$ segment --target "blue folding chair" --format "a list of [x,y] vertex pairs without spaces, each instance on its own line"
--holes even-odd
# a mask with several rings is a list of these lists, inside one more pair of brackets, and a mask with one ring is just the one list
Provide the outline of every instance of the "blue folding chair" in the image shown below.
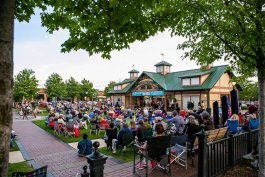
[[237,120],[230,120],[228,119],[227,121],[228,131],[231,135],[232,134],[238,133],[238,131],[239,121]]
[[252,119],[252,117],[249,121],[249,126],[251,130],[257,129],[259,126],[259,120],[257,119]]

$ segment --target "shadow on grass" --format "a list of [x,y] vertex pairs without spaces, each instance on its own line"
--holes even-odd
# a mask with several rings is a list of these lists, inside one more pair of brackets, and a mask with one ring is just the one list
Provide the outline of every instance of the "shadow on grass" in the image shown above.
[[88,137],[90,140],[95,139],[103,138],[104,137],[104,133],[99,134],[101,135],[91,134],[90,136],[90,131],[89,126],[88,124],[88,129],[86,130],[83,128],[80,129],[80,133],[79,137],[75,138],[77,137],[71,137],[60,135],[55,134],[54,136],[54,132],[53,128],[45,125],[45,120],[33,120],[35,121],[31,121],[35,124],[50,134],[61,140],[66,143],[78,142],[83,139],[82,138],[83,133],[85,133],[89,136]]
[[[126,163],[127,162],[133,161],[134,157],[134,153],[133,148],[129,147],[131,148],[127,148],[127,151],[123,152],[122,149],[117,149],[117,153],[115,154],[112,153],[112,150],[108,149],[105,147],[103,148],[101,148],[99,149],[100,153],[104,154],[105,155],[113,157]],[[137,155],[136,158],[138,158]]]

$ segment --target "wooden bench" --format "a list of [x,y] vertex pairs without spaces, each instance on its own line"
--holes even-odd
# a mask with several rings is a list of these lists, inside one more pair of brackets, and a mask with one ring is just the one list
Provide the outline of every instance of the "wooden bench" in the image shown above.
[[[207,136],[207,143],[219,140],[223,138],[224,138],[227,133],[228,129],[228,127],[225,127],[221,128],[212,130],[206,131],[205,132]],[[193,146],[194,147],[198,146],[199,144],[199,140],[198,136],[196,136]]]

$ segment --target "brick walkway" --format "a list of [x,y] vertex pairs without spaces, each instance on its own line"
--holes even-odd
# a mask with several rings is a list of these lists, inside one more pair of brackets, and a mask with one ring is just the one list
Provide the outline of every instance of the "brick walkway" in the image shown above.
[[[28,160],[32,164],[34,168],[37,168],[44,165],[48,165],[48,176],[63,177],[75,177],[77,173],[81,173],[83,165],[88,165],[84,157],[78,157],[76,154],[76,150],[69,145],[59,140],[46,132],[31,122],[31,120],[21,120],[18,116],[14,116],[13,128],[18,136],[17,139],[18,139],[17,143],[23,155],[24,159]],[[109,156],[105,165],[104,173],[106,177],[129,177],[133,176],[133,162],[123,163]],[[184,169],[184,168],[174,164],[172,166],[172,176],[187,177],[196,175],[196,169],[193,167],[188,167],[188,170]],[[157,170],[149,175],[154,177],[158,176],[162,177],[167,175]]]

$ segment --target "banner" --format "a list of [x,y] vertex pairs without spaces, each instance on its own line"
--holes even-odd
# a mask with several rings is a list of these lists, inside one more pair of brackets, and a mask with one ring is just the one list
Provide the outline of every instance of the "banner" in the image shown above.
[[132,92],[132,96],[163,96],[164,95],[164,91],[151,91],[147,92]]

